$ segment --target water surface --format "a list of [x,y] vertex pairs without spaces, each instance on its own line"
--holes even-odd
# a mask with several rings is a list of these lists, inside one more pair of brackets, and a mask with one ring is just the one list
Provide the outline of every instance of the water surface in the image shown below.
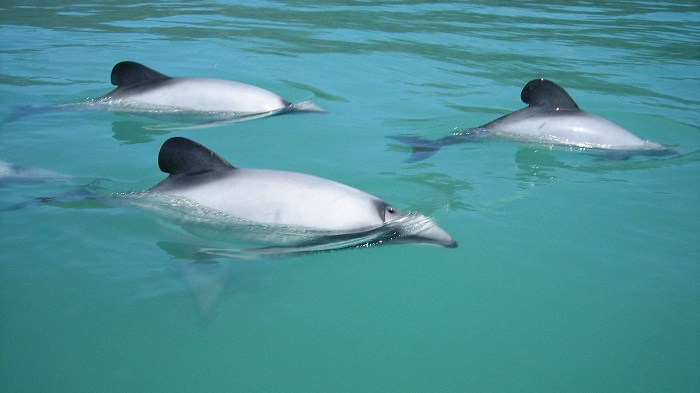
[[[533,391],[616,391],[683,392],[700,390],[700,7],[694,2],[616,2],[605,6],[586,2],[517,2],[310,1],[84,2],[5,1],[0,7],[0,117],[8,116],[16,105],[40,106],[83,101],[110,92],[109,71],[118,61],[135,60],[169,75],[231,79],[267,88],[294,102],[313,98],[329,115],[280,116],[201,129],[173,129],[157,120],[105,112],[68,112],[30,116],[0,126],[0,160],[67,176],[0,183],[2,207],[26,203],[24,208],[0,213],[0,307],[0,391]],[[91,191],[119,193],[146,189],[164,178],[155,161],[161,144],[171,136],[187,136],[215,150],[234,165],[305,172],[342,182],[376,195],[398,207],[430,215],[461,244],[456,250],[416,245],[383,246],[252,262],[220,257],[202,259],[188,255],[189,238],[140,208],[71,202],[32,204],[33,199]],[[386,136],[398,134],[438,138],[453,131],[480,125],[523,106],[518,97],[527,80],[548,77],[566,88],[582,109],[604,116],[644,139],[679,147],[683,155],[615,161],[577,151],[503,141],[448,146],[426,161],[407,164],[408,150]]]

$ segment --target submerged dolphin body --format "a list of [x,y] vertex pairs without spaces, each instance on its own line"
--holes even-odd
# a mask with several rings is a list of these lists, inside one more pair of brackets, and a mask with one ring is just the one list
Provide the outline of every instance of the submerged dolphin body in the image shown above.
[[82,103],[54,105],[43,107],[19,107],[2,123],[9,123],[31,114],[56,112],[67,110],[107,110],[178,121],[191,122],[223,123],[241,121],[288,113],[315,112],[324,114],[324,110],[309,101],[304,101],[293,104],[276,94],[258,87],[234,81],[209,78],[178,78],[170,77],[136,62],[125,61],[117,64],[112,68],[111,81],[117,88],[101,97]]
[[407,162],[419,161],[428,158],[445,145],[460,143],[491,137],[537,141],[551,144],[615,152],[619,157],[628,157],[635,154],[648,155],[667,155],[679,153],[675,148],[643,140],[621,127],[601,117],[581,110],[565,90],[556,84],[546,79],[536,79],[527,83],[521,93],[521,100],[529,106],[506,115],[486,124],[433,141],[416,137],[392,136],[390,138],[406,143],[413,148],[413,153]]
[[175,137],[166,141],[161,148],[158,159],[160,169],[170,176],[149,190],[147,194],[183,199],[217,214],[230,217],[240,225],[246,224],[262,237],[272,237],[276,245],[268,249],[272,252],[299,251],[316,251],[368,245],[389,241],[400,243],[426,243],[455,248],[458,244],[429,218],[417,213],[403,213],[376,197],[346,185],[307,174],[273,170],[236,168],[221,157],[204,146],[185,138]]

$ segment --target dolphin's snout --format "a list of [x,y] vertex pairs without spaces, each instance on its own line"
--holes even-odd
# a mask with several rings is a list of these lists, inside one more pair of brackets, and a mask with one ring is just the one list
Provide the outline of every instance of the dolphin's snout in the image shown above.
[[439,245],[443,246],[447,248],[454,248],[458,247],[458,243],[445,231],[441,228],[435,224],[419,232],[415,235],[421,240],[426,243]]
[[448,248],[454,248],[458,247],[458,243],[445,231],[436,224],[431,218],[415,213],[411,213],[406,217],[406,221],[401,225],[400,236],[397,241],[404,243],[422,243],[439,245]]

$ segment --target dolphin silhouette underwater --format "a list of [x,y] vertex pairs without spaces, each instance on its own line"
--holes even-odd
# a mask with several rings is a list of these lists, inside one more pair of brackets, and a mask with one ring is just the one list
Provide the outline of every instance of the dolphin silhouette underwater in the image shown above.
[[138,63],[130,61],[123,61],[114,66],[111,73],[111,83],[118,87],[110,92],[98,98],[81,103],[50,105],[43,107],[19,107],[2,123],[9,123],[31,114],[49,113],[67,110],[106,110],[122,113],[128,113],[183,122],[223,123],[250,120],[279,114],[308,112],[325,113],[325,111],[308,100],[293,104],[276,94],[258,87],[235,81],[209,78],[179,78],[171,77]]
[[58,173],[50,170],[38,168],[28,167],[0,160],[0,187],[7,184],[18,183],[33,183],[57,179],[67,179],[71,178],[70,176]]
[[555,83],[545,79],[533,79],[522,88],[521,99],[528,106],[478,127],[455,133],[437,140],[428,140],[417,137],[405,136],[389,136],[391,138],[410,145],[414,151],[406,162],[413,162],[425,159],[436,153],[442,146],[493,137],[541,142],[550,144],[613,152],[616,157],[627,158],[632,155],[670,155],[679,153],[676,148],[643,140],[621,127],[599,116],[581,110],[575,102],[565,90]]
[[377,197],[341,183],[307,174],[275,170],[237,168],[217,154],[197,142],[181,137],[175,137],[167,140],[161,147],[158,158],[159,168],[169,176],[142,194],[182,199],[209,210],[216,215],[223,215],[239,222],[248,223],[258,227],[253,231],[266,237],[270,236],[280,244],[268,249],[274,251],[317,251],[371,245],[387,242],[400,243],[421,243],[434,244],[450,248],[457,247],[457,243],[429,218],[418,213],[403,213]]

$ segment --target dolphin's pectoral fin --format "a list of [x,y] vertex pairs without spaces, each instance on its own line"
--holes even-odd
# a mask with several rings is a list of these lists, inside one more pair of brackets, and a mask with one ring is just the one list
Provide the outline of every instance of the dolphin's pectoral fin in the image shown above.
[[156,82],[164,80],[171,79],[170,77],[136,62],[124,61],[114,65],[111,75],[111,83],[116,86],[120,87],[148,83]]
[[182,279],[193,297],[199,319],[199,325],[203,327],[211,324],[217,320],[220,316],[229,279],[228,265],[221,263],[210,263],[206,264],[194,263],[183,263]]
[[199,319],[199,325],[203,327],[211,324],[217,320],[220,314],[231,277],[230,265],[213,260],[218,256],[202,252],[201,246],[163,241],[155,244],[176,260],[184,282],[194,301]]

